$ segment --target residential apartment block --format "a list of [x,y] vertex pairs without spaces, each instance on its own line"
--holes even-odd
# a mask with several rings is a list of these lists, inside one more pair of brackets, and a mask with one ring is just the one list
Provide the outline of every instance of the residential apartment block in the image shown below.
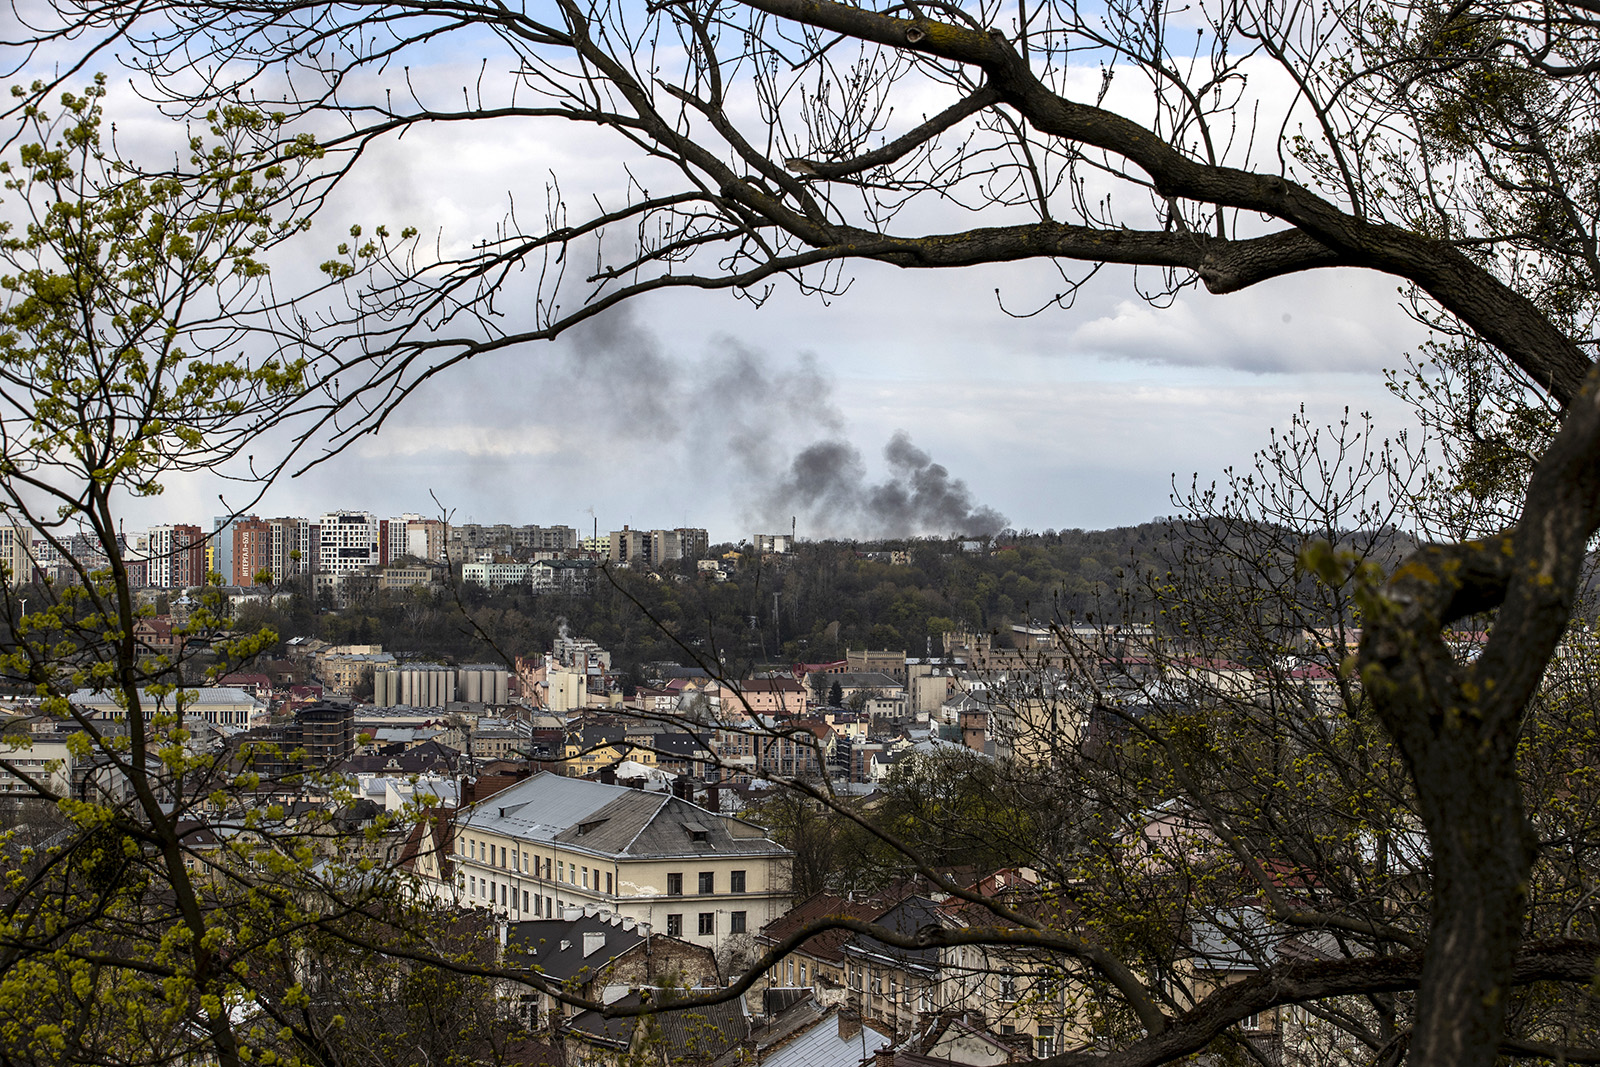
[[653,567],[680,560],[696,560],[707,552],[709,541],[707,530],[691,528],[678,528],[670,530],[634,530],[625,525],[622,530],[612,532],[605,547],[608,563],[638,567]]
[[146,539],[144,556],[147,562],[147,582],[151,587],[180,589],[203,585],[206,580],[206,538],[200,527],[186,524],[149,527]]
[[322,515],[318,521],[320,535],[315,568],[318,573],[335,575],[354,573],[380,565],[380,532],[378,518],[370,512],[340,511]]

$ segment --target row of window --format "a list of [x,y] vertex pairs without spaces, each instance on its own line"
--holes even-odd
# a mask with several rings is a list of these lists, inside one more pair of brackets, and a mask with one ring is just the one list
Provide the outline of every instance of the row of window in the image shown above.
[[468,875],[464,884],[470,898],[485,900],[492,906],[498,901],[500,906],[520,911],[524,916],[543,917],[556,917],[556,903],[551,897],[532,894],[526,889],[520,891],[503,883],[498,884],[487,879],[481,879],[474,875]]
[[[716,891],[716,872],[698,872],[698,895],[714,895]],[[746,870],[736,870],[729,873],[729,893],[740,894],[747,892]],[[680,871],[667,874],[667,894],[675,896],[683,895],[684,891],[683,875]]]
[[[885,974],[868,967],[862,967],[851,964],[847,969],[847,980],[851,989],[861,991],[865,985],[873,996],[882,997],[886,995],[888,1004],[892,1006],[896,1001],[909,1008],[912,1004],[913,987],[909,980],[902,986],[896,973]],[[917,991],[916,1004],[919,1011],[929,1011],[929,994],[926,987]]]
[[[601,891],[603,878],[603,892],[610,894],[615,892],[613,873],[547,857],[532,857],[526,852],[495,845],[472,838],[467,838],[468,859],[542,878]],[[697,894],[704,896],[716,894],[716,871],[702,871],[697,874]],[[731,895],[747,893],[747,872],[743,870],[729,871],[728,891]],[[681,871],[667,874],[667,895],[684,896],[684,876]]]
[[468,859],[542,878],[611,894],[615,893],[614,874],[594,868],[547,857],[532,857],[525,851],[510,850],[509,863],[507,846],[498,846],[470,838],[467,841]]
[[769,984],[774,986],[803,987],[809,984],[808,977],[808,966],[806,961],[800,960],[798,966],[798,983],[796,979],[797,973],[795,959],[790,958],[783,964],[770,971],[768,975]]
[[[716,912],[702,912],[697,915],[698,922],[697,931],[700,936],[716,935]],[[745,933],[747,929],[747,911],[734,911],[729,913],[729,932],[733,934]],[[668,913],[667,918],[666,932],[668,936],[683,937],[683,915],[679,913]]]

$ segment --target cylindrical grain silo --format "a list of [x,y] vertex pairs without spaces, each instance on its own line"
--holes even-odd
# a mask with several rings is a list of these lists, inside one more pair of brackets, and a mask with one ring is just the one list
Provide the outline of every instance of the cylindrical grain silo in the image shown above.
[[494,698],[493,703],[499,705],[509,704],[509,672],[505,670],[497,670],[494,675]]
[[477,703],[482,701],[483,685],[483,672],[476,670],[468,670],[462,672],[463,683],[462,687],[464,700],[469,703]]

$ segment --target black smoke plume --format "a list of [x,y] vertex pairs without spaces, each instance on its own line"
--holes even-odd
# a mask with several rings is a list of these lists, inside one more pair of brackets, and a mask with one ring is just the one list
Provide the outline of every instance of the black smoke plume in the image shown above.
[[701,479],[728,481],[754,503],[744,518],[761,529],[780,530],[796,515],[806,531],[823,536],[887,537],[926,534],[988,535],[1005,526],[1005,516],[974,502],[971,490],[899,429],[882,450],[888,468],[885,480],[872,482],[859,450],[844,436],[844,421],[834,401],[834,384],[813,358],[803,354],[792,367],[775,367],[764,354],[723,338],[700,360],[680,359],[664,351],[659,341],[626,305],[574,330],[566,347],[566,365],[546,385],[564,390],[567,409],[583,413],[591,429],[647,439],[656,457],[669,444]]

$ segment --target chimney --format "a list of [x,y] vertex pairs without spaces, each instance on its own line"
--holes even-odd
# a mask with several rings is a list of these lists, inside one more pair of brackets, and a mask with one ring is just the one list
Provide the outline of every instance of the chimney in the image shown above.
[[616,770],[614,765],[609,765],[600,769],[599,775],[599,779],[602,784],[611,785],[616,785]]
[[838,1036],[841,1041],[853,1040],[859,1035],[862,1025],[859,1013],[852,1009],[841,1007],[838,1013]]
[[883,1046],[876,1050],[874,1054],[874,1067],[894,1067],[895,1061],[895,1052],[891,1046]]
[[583,934],[583,954],[585,958],[605,947],[606,935],[604,931],[590,931]]
[[692,801],[694,793],[692,779],[686,774],[680,774],[672,783],[672,794],[681,799]]

